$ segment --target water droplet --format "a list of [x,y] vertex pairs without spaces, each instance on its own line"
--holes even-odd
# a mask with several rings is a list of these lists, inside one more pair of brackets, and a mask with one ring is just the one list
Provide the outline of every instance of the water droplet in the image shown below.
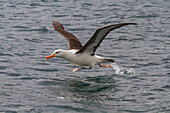
[[115,71],[115,74],[120,74],[121,75],[126,74],[130,74],[135,73],[135,70],[132,68],[125,68],[121,67],[115,63],[112,63],[111,66]]

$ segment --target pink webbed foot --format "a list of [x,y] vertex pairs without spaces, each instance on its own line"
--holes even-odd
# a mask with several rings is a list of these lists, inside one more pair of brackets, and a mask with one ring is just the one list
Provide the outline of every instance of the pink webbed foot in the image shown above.
[[82,69],[80,68],[75,68],[71,70],[73,71],[71,72],[76,72]]
[[72,72],[76,72],[80,70],[85,69],[87,70],[88,69],[88,70],[92,68],[90,66],[89,68],[76,68],[72,69]]
[[101,65],[99,64],[100,67],[111,67],[111,65]]

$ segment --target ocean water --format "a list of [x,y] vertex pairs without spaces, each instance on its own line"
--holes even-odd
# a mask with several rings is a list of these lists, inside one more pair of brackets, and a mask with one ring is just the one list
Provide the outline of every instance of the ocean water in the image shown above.
[[[80,112],[103,113],[170,113],[170,0],[92,0],[81,1],[77,0],[1,0],[0,3],[0,112],[5,113],[78,113]],[[60,58],[53,58],[45,61],[45,57],[57,49],[68,49],[68,43],[60,34],[53,30],[52,21],[57,21],[63,24],[66,30],[74,34],[84,45],[98,28],[112,24],[127,22],[135,22],[139,25],[128,26],[112,31],[105,39],[97,50],[95,54],[110,58],[114,58],[116,62],[112,64],[112,68],[105,68],[97,67],[90,70],[83,70],[73,73],[71,69],[77,67]]]

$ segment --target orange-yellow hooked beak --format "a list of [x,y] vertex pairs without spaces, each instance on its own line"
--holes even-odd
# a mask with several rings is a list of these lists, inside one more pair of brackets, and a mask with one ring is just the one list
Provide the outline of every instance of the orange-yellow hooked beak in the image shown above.
[[55,54],[53,53],[50,55],[45,57],[45,59],[51,58],[55,56]]

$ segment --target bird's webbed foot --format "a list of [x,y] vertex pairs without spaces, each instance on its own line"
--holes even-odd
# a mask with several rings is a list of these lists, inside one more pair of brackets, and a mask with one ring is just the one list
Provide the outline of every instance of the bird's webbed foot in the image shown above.
[[72,72],[76,72],[83,69],[89,69],[87,70],[91,69],[91,67],[87,68],[83,68],[85,67],[81,68],[76,68],[72,69]]
[[110,63],[109,65],[105,65],[97,64],[101,67],[111,67]]

